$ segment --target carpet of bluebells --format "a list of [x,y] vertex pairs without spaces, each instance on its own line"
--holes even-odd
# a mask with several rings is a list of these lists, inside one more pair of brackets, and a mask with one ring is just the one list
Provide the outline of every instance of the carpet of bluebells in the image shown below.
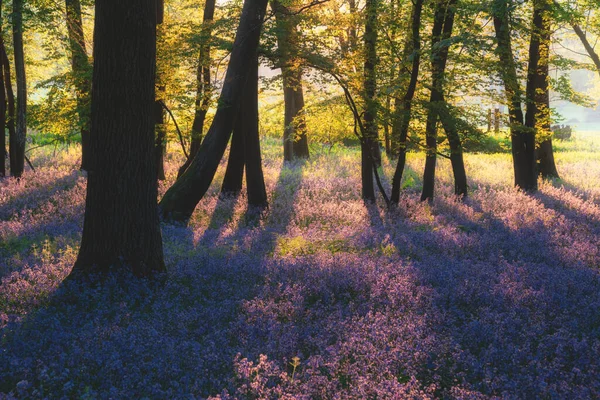
[[[538,193],[530,195],[513,189],[510,155],[468,155],[466,160],[472,195],[463,202],[453,198],[450,167],[441,159],[435,201],[431,205],[418,202],[423,156],[411,154],[399,208],[390,211],[382,204],[365,204],[360,200],[359,155],[354,149],[317,150],[310,160],[283,165],[278,141],[265,141],[264,167],[271,208],[262,213],[247,209],[244,193],[236,198],[218,198],[224,163],[206,197],[201,201],[188,226],[162,224],[167,274],[151,282],[119,274],[97,283],[62,282],[76,259],[83,219],[86,178],[77,168],[77,152],[34,156],[37,172],[28,171],[20,183],[8,178],[0,181],[0,399],[33,398],[132,399],[136,398],[289,399],[419,399],[440,398],[463,399],[600,399],[600,149],[597,142],[582,140],[574,144],[557,144],[557,161],[563,180],[542,183]],[[162,194],[173,180],[182,159],[173,153],[166,164],[168,179],[159,186]],[[394,164],[385,160],[385,174],[390,177]]]

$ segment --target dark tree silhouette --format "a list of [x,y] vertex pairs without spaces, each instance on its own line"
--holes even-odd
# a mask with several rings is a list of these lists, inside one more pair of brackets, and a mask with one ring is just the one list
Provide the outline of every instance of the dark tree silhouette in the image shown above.
[[23,0],[13,0],[13,8],[12,19],[15,72],[17,91],[16,118],[16,128],[14,138],[16,140],[10,140],[10,163],[11,175],[19,178],[23,174],[25,159],[26,127],[26,116],[27,94],[25,64],[23,44]]
[[379,150],[378,137],[378,131],[376,119],[377,107],[375,102],[376,82],[376,74],[377,54],[376,50],[377,36],[377,20],[378,0],[367,0],[365,7],[365,29],[363,38],[365,49],[364,67],[363,71],[364,77],[364,91],[363,96],[365,101],[364,124],[365,131],[363,139],[361,142],[361,168],[362,190],[362,198],[371,201],[375,201],[375,195],[373,177],[373,168],[381,165],[381,155]]
[[226,195],[238,195],[242,188],[243,174],[245,167],[246,175],[248,205],[263,208],[267,206],[267,198],[262,167],[259,136],[258,103],[258,60],[256,56],[254,61],[249,66],[249,73],[243,93],[242,101],[233,130],[231,145],[227,167],[222,187],[222,193]]
[[164,270],[162,243],[156,202],[157,196],[156,164],[154,154],[156,25],[157,10],[154,2],[145,0],[98,0],[95,5],[94,56],[91,120],[90,153],[92,169],[88,170],[88,181],[83,234],[79,255],[70,276],[78,276],[97,272],[106,273],[114,267],[121,269],[129,269],[138,276],[148,276]]
[[196,206],[208,189],[213,179],[219,163],[222,158],[232,133],[233,127],[242,99],[242,95],[249,72],[247,67],[255,59],[267,4],[267,0],[245,0],[232,51],[216,113],[210,128],[196,155],[190,165],[165,194],[160,203],[161,214],[168,220],[188,221]]
[[392,133],[392,143],[397,143],[397,149],[392,149],[393,152],[397,151],[398,155],[398,159],[396,169],[392,181],[391,203],[395,204],[399,203],[400,187],[406,161],[408,130],[411,117],[412,102],[416,88],[419,73],[420,61],[420,30],[422,9],[424,0],[416,0],[412,7],[411,22],[411,31],[406,43],[404,53],[406,57],[412,56],[412,63],[410,77],[404,96],[400,99],[395,99],[395,106]]

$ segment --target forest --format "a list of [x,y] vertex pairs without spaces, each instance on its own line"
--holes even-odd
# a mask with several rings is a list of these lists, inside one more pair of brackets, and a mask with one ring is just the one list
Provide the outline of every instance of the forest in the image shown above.
[[593,0],[0,0],[0,271],[0,399],[600,399],[600,1]]

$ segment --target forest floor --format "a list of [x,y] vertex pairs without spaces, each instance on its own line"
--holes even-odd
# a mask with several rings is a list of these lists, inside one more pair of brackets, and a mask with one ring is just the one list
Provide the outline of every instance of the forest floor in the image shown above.
[[[121,275],[93,285],[63,283],[77,256],[84,210],[85,176],[78,171],[75,151],[33,156],[37,172],[27,172],[20,185],[10,178],[0,182],[0,399],[21,398],[235,398],[342,399],[445,398],[468,399],[507,398],[600,398],[600,135],[580,134],[577,140],[556,143],[558,168],[563,180],[541,183],[539,192],[531,195],[513,189],[510,154],[468,154],[465,161],[472,193],[463,203],[453,198],[449,163],[440,160],[435,202],[431,205],[418,202],[423,155],[411,153],[399,209],[390,211],[381,204],[365,205],[360,199],[359,158],[357,150],[339,147],[315,153],[309,161],[283,165],[279,140],[264,141],[264,165],[270,208],[260,216],[247,212],[245,197],[218,199],[224,163],[211,189],[199,204],[188,226],[162,225],[167,275],[156,283]],[[173,180],[181,159],[172,154],[166,167],[168,180],[159,187],[162,194]],[[389,179],[393,166],[386,158],[384,168]]]

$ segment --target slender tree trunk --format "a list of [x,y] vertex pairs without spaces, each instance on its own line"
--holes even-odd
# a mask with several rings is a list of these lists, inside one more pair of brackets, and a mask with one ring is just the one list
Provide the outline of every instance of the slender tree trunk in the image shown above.
[[535,156],[538,162],[538,173],[544,178],[559,178],[553,155],[552,134],[550,120],[549,76],[549,58],[551,35],[551,0],[538,0],[534,2],[534,11],[540,8],[541,19],[534,19],[534,24],[539,21],[540,25],[535,25],[532,34],[537,36],[539,41],[538,51],[539,55],[537,66],[534,73],[538,76],[534,77],[535,87],[530,94],[534,96],[533,103],[528,103],[534,107],[532,110],[533,116],[533,127],[539,140],[540,144],[536,150]]
[[600,76],[600,58],[596,52],[594,51],[594,47],[588,42],[586,35],[578,24],[572,22],[572,27],[582,43],[586,51],[596,67],[598,73]]
[[189,154],[189,158],[180,168],[178,172],[178,177],[182,175],[189,166],[199,149],[202,141],[205,118],[211,102],[212,93],[211,74],[210,63],[211,65],[211,47],[212,25],[214,17],[215,5],[215,0],[207,0],[205,4],[203,19],[203,24],[201,32],[203,41],[200,50],[197,73],[197,91],[196,95],[194,119],[192,125],[190,149]]
[[511,142],[514,174],[515,178],[515,186],[525,190],[527,189],[527,183],[525,177],[533,175],[535,172],[526,170],[533,165],[527,163],[526,156],[526,150],[525,146],[526,130],[524,126],[524,116],[521,104],[523,96],[517,73],[517,69],[515,60],[512,49],[511,36],[511,32],[507,0],[495,0],[493,8],[494,12],[493,15],[497,46],[496,51],[501,65],[500,74],[504,83],[505,93],[508,106],[511,137]]
[[7,107],[6,116],[6,126],[9,136],[9,150],[10,154],[9,165],[11,169],[15,162],[12,153],[13,148],[16,144],[15,115],[15,99],[12,86],[10,64],[2,35],[0,33],[0,60],[2,64],[0,70],[4,84],[6,93],[6,103]]
[[225,195],[236,196],[241,192],[243,184],[243,177],[245,162],[245,140],[246,130],[251,127],[246,126],[246,120],[244,120],[243,109],[248,105],[245,103],[247,86],[243,94],[243,100],[234,124],[230,148],[227,166],[221,190],[221,193]]
[[[0,0],[0,177],[6,177],[6,128],[7,106],[6,83],[2,71],[4,63],[4,57],[6,57],[6,52],[4,47],[4,43],[2,35],[2,6],[4,1]],[[8,83],[10,86],[10,81]]]
[[283,137],[284,161],[290,161],[295,158],[309,158],[309,153],[305,119],[304,114],[304,99],[302,87],[302,71],[295,61],[298,40],[296,16],[285,6],[276,0],[271,3],[276,17],[278,50],[282,72],[284,97],[284,133]]
[[392,181],[391,203],[395,204],[399,203],[400,187],[406,161],[408,132],[411,116],[412,102],[416,88],[418,78],[420,63],[420,31],[422,7],[424,0],[417,0],[413,5],[411,20],[411,34],[409,40],[407,40],[405,54],[407,54],[409,48],[412,55],[412,64],[409,83],[401,102],[396,99],[392,137],[398,138],[398,145],[397,150],[392,149],[398,153],[398,160],[395,172]]
[[86,170],[90,169],[88,152],[89,150],[90,98],[90,93],[91,85],[90,78],[91,68],[87,54],[82,22],[82,17],[80,0],[65,0],[66,10],[66,20],[69,39],[69,45],[71,53],[71,65],[77,98],[77,108],[81,133],[82,147],[82,156],[81,169]]
[[[422,190],[421,201],[432,201],[434,194],[437,145],[437,122],[441,112],[445,107],[443,92],[443,76],[445,72],[449,48],[445,46],[437,50],[432,51],[432,85],[430,97],[428,115],[426,125],[426,141],[427,151]],[[453,26],[455,0],[441,0],[436,4],[436,8],[434,14],[434,22],[432,30],[432,48],[435,49],[440,41],[446,39],[450,38]],[[462,152],[461,152],[459,162],[462,161]],[[457,153],[454,158],[458,158]]]
[[244,166],[246,171],[247,194],[249,206],[263,208],[268,206],[261,158],[259,132],[258,103],[258,57],[256,56],[249,66],[249,75],[245,85],[241,106],[234,126],[231,147],[226,171],[221,193],[228,195],[238,195],[242,188]]
[[92,273],[106,273],[114,268],[125,268],[140,276],[148,276],[164,270],[162,243],[156,201],[157,195],[156,165],[154,156],[156,27],[157,11],[154,2],[143,0],[101,0],[95,4],[94,57],[91,120],[90,153],[93,168],[89,171],[83,233],[79,254],[71,275],[75,277]]
[[250,65],[250,69],[244,93],[244,98],[241,112],[241,116],[244,121],[245,131],[245,152],[246,172],[247,194],[249,206],[261,208],[265,208],[268,206],[266,189],[263,172],[260,147],[259,130],[258,87],[258,57],[256,55],[256,59]]
[[373,179],[373,166],[377,167],[381,165],[381,159],[378,142],[378,132],[376,119],[377,111],[375,96],[376,88],[376,69],[377,55],[376,51],[377,33],[377,24],[378,0],[367,0],[365,7],[366,18],[365,21],[365,30],[363,39],[365,48],[364,63],[364,99],[366,106],[363,119],[364,119],[365,132],[361,149],[361,161],[362,195],[363,199],[371,201],[375,201],[375,197]]
[[528,165],[533,162],[533,176],[526,176],[528,185],[525,190],[537,190],[537,184],[535,138],[538,133],[543,137],[547,135],[543,130],[546,125],[549,129],[549,124],[548,89],[548,57],[550,36],[549,17],[549,3],[545,0],[534,0],[532,31],[529,52],[529,62],[527,74],[527,84],[526,93],[527,109],[525,117],[525,124],[528,129],[526,144]]
[[247,65],[255,58],[267,4],[267,0],[246,0],[243,8],[239,26],[235,38],[223,87],[219,101],[219,105],[211,126],[196,156],[188,168],[165,194],[160,203],[161,212],[164,217],[171,220],[188,221],[197,204],[206,192],[211,182],[231,136],[234,121],[241,103],[241,96],[249,73]]
[[464,164],[462,147],[460,139],[453,116],[449,115],[448,107],[445,101],[442,101],[442,108],[440,116],[440,120],[449,141],[450,153],[450,157],[453,174],[455,185],[455,195],[460,196],[467,196],[468,190],[466,172]]
[[[157,180],[166,180],[164,166],[164,157],[166,142],[166,126],[165,121],[166,117],[166,113],[162,105],[162,100],[156,100],[154,109],[155,117],[155,143],[154,148],[155,160],[157,168]],[[159,92],[165,92],[160,90],[159,86]]]
[[26,116],[27,94],[25,66],[23,43],[23,23],[22,19],[23,7],[23,0],[13,0],[13,12],[12,16],[13,28],[13,38],[15,65],[15,71],[17,91],[16,126],[16,131],[14,145],[11,143],[10,155],[11,159],[11,175],[20,178],[24,169],[25,155],[26,133],[27,128],[26,123]]

